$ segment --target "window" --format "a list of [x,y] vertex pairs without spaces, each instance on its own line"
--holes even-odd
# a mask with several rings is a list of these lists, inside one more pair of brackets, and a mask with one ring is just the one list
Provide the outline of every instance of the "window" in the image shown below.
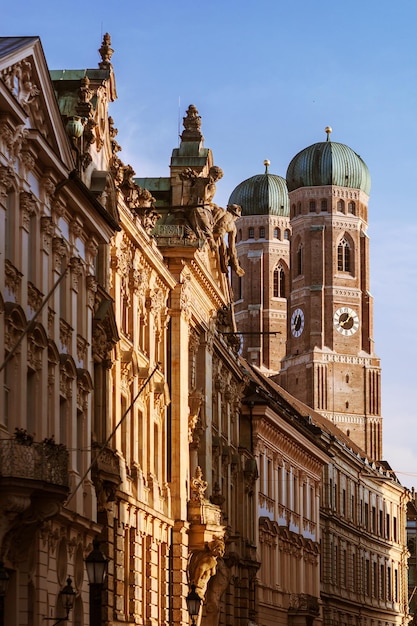
[[356,214],[356,210],[355,203],[352,201],[351,200],[348,204],[348,213],[355,215]]
[[375,562],[373,562],[373,596],[376,598],[378,595],[378,584],[377,567],[377,563]]
[[238,234],[238,240],[241,241],[242,239],[242,229],[239,229]]
[[284,270],[281,264],[279,264],[274,268],[273,281],[273,296],[279,298],[277,297],[285,298],[285,275]]
[[242,277],[238,276],[240,277],[237,277],[237,300],[241,300],[243,298],[242,283]]
[[310,212],[315,212],[316,210],[316,204],[315,200],[310,200],[309,207]]
[[253,239],[254,237],[254,228],[250,227],[248,233],[248,237],[249,239]]
[[284,238],[285,240],[289,240],[290,236],[290,233],[288,229],[287,228],[284,232]]
[[345,204],[343,200],[339,200],[337,203],[337,211],[340,212],[345,212]]
[[265,229],[264,227],[260,227],[259,230],[259,237],[261,238],[265,238]]
[[274,228],[274,233],[273,235],[275,239],[279,239],[279,230],[278,228]]
[[297,207],[297,213],[299,216],[302,212],[301,202],[298,202]]
[[321,211],[323,212],[327,212],[327,199],[322,199],[321,202]]
[[350,244],[344,236],[338,246],[338,271],[347,272],[351,272],[351,251]]
[[301,275],[303,272],[303,248],[302,244],[300,244],[297,250],[296,255],[296,267],[297,275]]

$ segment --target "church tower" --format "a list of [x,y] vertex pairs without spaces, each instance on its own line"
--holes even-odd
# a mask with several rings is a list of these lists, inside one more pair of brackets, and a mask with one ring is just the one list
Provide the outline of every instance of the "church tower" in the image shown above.
[[331,128],[326,128],[327,141],[315,144],[303,150],[292,159],[287,171],[287,182],[290,200],[291,229],[290,280],[287,347],[278,381],[288,391],[336,424],[342,430],[374,460],[382,459],[382,422],[380,414],[380,362],[374,351],[373,328],[373,303],[369,288],[369,240],[367,234],[370,175],[365,162],[348,146],[330,141]]
[[287,330],[287,298],[289,287],[289,241],[290,237],[289,214],[289,198],[285,179],[277,175],[269,173],[269,161],[264,161],[265,173],[253,176],[239,184],[232,193],[229,200],[229,205],[240,205],[242,217],[237,220],[237,252],[240,265],[246,273],[242,278],[232,273],[232,286],[235,305],[235,316],[237,328],[241,336],[242,355],[251,363],[267,375],[278,374],[284,356]]

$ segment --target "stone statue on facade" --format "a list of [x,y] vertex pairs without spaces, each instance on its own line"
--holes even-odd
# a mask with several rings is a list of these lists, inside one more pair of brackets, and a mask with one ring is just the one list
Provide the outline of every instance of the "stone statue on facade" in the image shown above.
[[[214,241],[218,244],[222,271],[226,274],[229,264],[238,276],[243,276],[245,273],[238,260],[236,249],[236,236],[237,232],[235,222],[241,215],[241,206],[234,204],[227,206],[227,211],[219,207],[215,207],[213,211],[213,219],[214,223],[212,232]],[[226,234],[227,236],[227,246],[226,243]]]
[[220,556],[217,560],[216,571],[215,575],[210,578],[207,588],[205,606],[205,613],[203,621],[204,626],[218,626],[220,614],[220,606],[221,598],[228,586],[232,577],[232,567],[239,562],[238,554],[234,553],[224,558]]
[[223,177],[223,172],[219,166],[211,166],[207,177],[199,174],[190,168],[186,168],[179,176],[183,184],[188,183],[188,198],[186,206],[182,207],[177,217],[181,219],[185,217],[187,224],[188,236],[207,241],[212,251],[219,250],[221,269],[223,273],[227,273],[229,265],[239,276],[244,276],[244,271],[240,266],[237,256],[236,247],[236,220],[241,216],[241,208],[237,204],[229,205],[226,210],[212,202],[216,191],[216,183]]
[[209,581],[216,573],[216,568],[218,559],[223,557],[225,549],[224,539],[217,538],[207,544],[203,550],[198,550],[192,554],[189,566],[189,572],[190,584],[195,586],[197,594],[204,599]]

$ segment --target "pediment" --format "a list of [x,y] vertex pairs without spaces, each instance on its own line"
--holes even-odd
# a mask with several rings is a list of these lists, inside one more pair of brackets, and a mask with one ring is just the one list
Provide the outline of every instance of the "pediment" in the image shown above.
[[0,110],[7,109],[19,117],[15,122],[20,123],[23,118],[26,131],[31,131],[32,142],[39,136],[39,146],[44,149],[45,143],[60,159],[69,169],[73,169],[73,159],[68,138],[64,129],[41,43],[39,37],[5,37],[0,39],[0,77],[6,89],[2,91]]

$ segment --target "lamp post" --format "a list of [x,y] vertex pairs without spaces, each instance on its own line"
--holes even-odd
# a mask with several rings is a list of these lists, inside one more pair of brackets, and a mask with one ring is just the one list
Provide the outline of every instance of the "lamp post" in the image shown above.
[[[67,583],[63,589],[59,593],[63,607],[66,611],[66,615],[60,618],[54,622],[53,626],[56,626],[62,622],[68,620],[70,612],[74,605],[75,597],[76,593],[72,585],[72,581],[70,577],[67,578]],[[45,616],[44,620],[54,619],[56,618],[46,618]]]
[[0,626],[4,626],[4,601],[10,577],[1,560],[0,562]]
[[103,584],[107,573],[108,565],[108,560],[99,548],[100,543],[97,538],[93,542],[93,549],[87,557],[86,562],[87,573],[89,581],[90,593],[90,626],[101,626],[101,610],[102,612],[101,600]]
[[196,593],[196,586],[191,584],[191,590],[186,598],[188,612],[191,618],[191,622],[192,626],[196,626],[195,618],[198,617],[202,600],[201,600],[200,596]]

